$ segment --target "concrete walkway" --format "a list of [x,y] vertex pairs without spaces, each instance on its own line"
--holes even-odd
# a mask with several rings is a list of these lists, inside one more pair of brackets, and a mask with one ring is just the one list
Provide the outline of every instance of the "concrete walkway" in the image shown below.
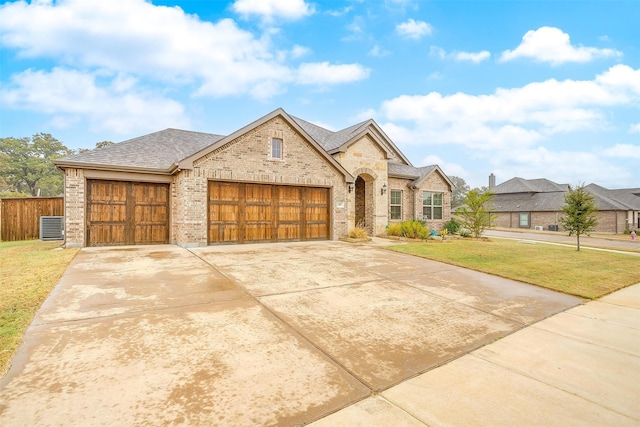
[[[484,235],[488,237],[494,237],[524,240],[532,240],[560,244],[576,248],[576,236],[569,236],[564,232],[553,232],[521,231],[493,230],[486,230]],[[630,254],[640,255],[640,252],[629,252],[632,251],[640,251],[640,238],[633,241],[630,238],[623,240],[615,238],[608,238],[601,236],[581,236],[580,240],[581,244],[581,248],[602,248],[625,251]]]
[[632,287],[585,306],[578,298],[469,270],[379,249],[375,243],[362,245],[332,242],[221,246],[188,250],[174,246],[159,246],[82,249],[33,321],[7,375],[0,380],[0,426],[167,425],[300,425],[316,421],[317,425],[497,425],[567,424],[567,418],[602,425],[638,425],[639,366],[639,287]]
[[312,424],[316,427],[331,426],[470,426],[640,426],[640,285],[636,285],[553,316],[440,367],[418,376]]

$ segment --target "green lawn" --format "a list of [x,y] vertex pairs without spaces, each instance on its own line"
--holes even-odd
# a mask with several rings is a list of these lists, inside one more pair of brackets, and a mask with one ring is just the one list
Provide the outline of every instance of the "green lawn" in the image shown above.
[[35,313],[56,284],[79,249],[58,249],[61,242],[21,241],[19,242],[0,242],[0,376],[4,375],[9,367],[10,361],[15,351],[20,344],[25,330],[32,320]]
[[632,284],[640,283],[640,257],[630,255],[584,249],[578,252],[573,248],[540,243],[534,244],[499,239],[493,240],[454,239],[444,242],[412,243],[387,247],[392,250],[406,253],[488,273],[591,299],[597,298]]

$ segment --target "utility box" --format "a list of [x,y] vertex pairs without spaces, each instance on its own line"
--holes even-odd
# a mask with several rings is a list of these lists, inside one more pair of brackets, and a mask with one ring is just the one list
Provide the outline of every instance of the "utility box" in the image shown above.
[[40,216],[40,240],[64,240],[64,216]]

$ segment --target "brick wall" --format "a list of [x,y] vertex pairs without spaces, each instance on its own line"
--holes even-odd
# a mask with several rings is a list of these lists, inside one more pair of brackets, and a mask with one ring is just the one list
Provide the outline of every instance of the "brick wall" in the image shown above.
[[[599,211],[597,214],[598,224],[594,231],[600,233],[620,233],[624,231],[626,220],[626,212],[622,211]],[[544,230],[548,230],[548,225],[558,224],[561,232],[563,229],[559,222],[559,218],[563,216],[563,212],[553,211],[547,212],[531,212],[530,215],[531,220],[529,229],[533,229],[537,226],[542,226]],[[519,216],[520,212],[496,212],[497,218],[494,224],[497,227],[520,229],[519,224]]]
[[85,238],[85,182],[84,171],[81,169],[65,169],[65,187],[64,191],[65,215],[65,245],[68,247],[80,247],[84,246]]
[[[194,169],[179,172],[175,180],[173,227],[172,233],[175,237],[175,243],[186,246],[201,246],[207,244],[207,224],[208,180],[223,180],[327,187],[332,188],[332,238],[336,239],[347,234],[346,217],[346,184],[343,175],[334,167],[314,148],[280,117],[276,117],[194,162]],[[274,137],[283,139],[282,159],[271,159],[271,141]]]
[[389,209],[389,223],[395,223],[410,220],[415,218],[415,196],[414,191],[408,185],[412,180],[397,178],[389,178],[389,204],[390,202],[390,190],[398,190],[402,191],[402,216],[400,220],[392,220],[390,216],[390,206]]
[[422,205],[423,207],[422,196],[424,191],[435,192],[439,192],[443,193],[443,214],[441,220],[425,220],[426,224],[430,230],[436,230],[438,231],[444,228],[444,224],[451,219],[451,192],[448,183],[437,171],[429,175],[422,183],[419,189],[415,190],[414,196],[415,218],[419,219],[423,219]]

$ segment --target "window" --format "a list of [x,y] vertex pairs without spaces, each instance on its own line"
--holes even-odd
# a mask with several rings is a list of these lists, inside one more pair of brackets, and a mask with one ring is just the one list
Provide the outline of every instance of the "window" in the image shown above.
[[437,220],[442,219],[443,211],[443,193],[423,192],[423,220]]
[[529,213],[520,213],[519,216],[519,227],[522,228],[528,228],[530,227],[529,222]]
[[271,157],[275,159],[282,159],[282,143],[283,143],[282,139],[276,138],[272,138],[271,145]]
[[390,190],[390,220],[398,220],[402,219],[402,190]]

